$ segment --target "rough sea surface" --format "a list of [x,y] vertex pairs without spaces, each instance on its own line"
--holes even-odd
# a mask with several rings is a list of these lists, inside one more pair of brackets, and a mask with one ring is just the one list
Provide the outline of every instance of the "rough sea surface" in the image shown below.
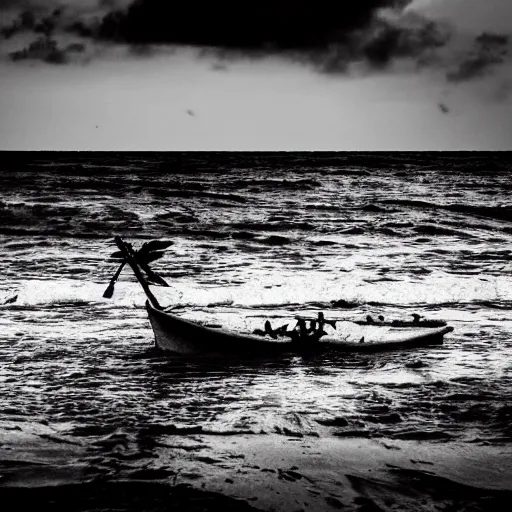
[[[178,461],[194,457],[208,467],[223,463],[203,455],[198,440],[272,435],[279,439],[369,438],[385,442],[408,441],[501,451],[509,449],[512,435],[512,155],[487,153],[253,154],[33,153],[0,155],[0,304],[17,295],[17,301],[0,307],[0,482],[33,477],[33,484],[50,477],[36,465],[52,464],[52,484],[59,480],[59,457],[104,477],[143,471],[142,479],[177,480],[177,467],[158,465],[159,443],[176,448]],[[123,271],[111,300],[101,297],[118,264],[110,259],[116,234],[135,245],[154,238],[174,241],[164,257],[151,265],[171,286],[153,288],[161,303],[188,317],[242,329],[261,327],[267,315],[287,319],[298,313],[324,311],[326,316],[360,321],[368,315],[410,320],[413,313],[447,321],[455,329],[441,346],[368,355],[327,353],[313,357],[285,356],[275,359],[220,360],[165,357],[152,350],[153,336],[144,307],[144,294],[128,268]],[[200,479],[202,471],[182,464],[179,483]],[[331,301],[342,299],[351,307],[334,307]],[[346,323],[357,335],[365,329]]]

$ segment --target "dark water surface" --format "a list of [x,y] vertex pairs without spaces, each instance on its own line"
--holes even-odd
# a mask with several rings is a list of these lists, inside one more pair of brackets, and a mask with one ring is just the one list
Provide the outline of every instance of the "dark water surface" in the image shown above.
[[[2,250],[1,302],[18,293],[18,302],[0,307],[0,416],[4,434],[19,428],[92,447],[106,436],[119,435],[141,443],[160,434],[277,434],[285,436],[362,436],[500,445],[512,440],[512,157],[508,154],[142,154],[50,154],[0,155],[0,239]],[[124,272],[110,301],[101,296],[117,264],[109,260],[114,235],[122,235],[135,244],[153,238],[172,239],[174,244],[154,266],[172,287],[154,289],[160,301],[198,319],[214,320],[235,327],[249,327],[248,318],[263,324],[260,315],[324,310],[326,315],[356,319],[382,314],[389,319],[407,319],[413,313],[444,320],[455,328],[441,347],[367,355],[324,355],[309,359],[289,356],[274,360],[210,361],[164,358],[151,352],[153,337],[143,305],[144,295],[128,270]],[[356,305],[351,309],[331,309],[331,300],[344,299]]]

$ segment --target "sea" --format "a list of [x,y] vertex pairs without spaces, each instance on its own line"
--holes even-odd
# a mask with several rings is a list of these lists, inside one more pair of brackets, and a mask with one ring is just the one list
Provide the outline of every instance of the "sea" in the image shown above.
[[[77,450],[76,465],[89,464],[99,475],[115,475],[158,451],[158,435],[175,435],[185,443],[192,436],[275,436],[284,438],[333,437],[421,441],[448,446],[508,447],[512,439],[512,153],[136,153],[0,153],[0,460],[0,478],[44,479],[34,467],[55,459],[58,449]],[[348,332],[364,328],[351,322],[381,315],[387,320],[412,320],[412,314],[446,322],[455,329],[445,336],[444,345],[371,354],[358,353],[215,358],[166,356],[154,350],[154,338],[144,306],[145,294],[128,267],[122,271],[111,299],[102,296],[120,262],[112,258],[116,234],[135,247],[154,239],[173,241],[163,257],[150,265],[170,286],[151,288],[161,304],[186,317],[242,330],[262,326],[267,317],[275,327],[302,313],[341,319]]]

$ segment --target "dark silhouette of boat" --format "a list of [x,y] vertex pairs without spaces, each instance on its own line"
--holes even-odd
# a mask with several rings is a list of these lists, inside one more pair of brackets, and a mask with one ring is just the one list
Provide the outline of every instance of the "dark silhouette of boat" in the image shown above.
[[[324,319],[322,312],[314,322],[320,321],[318,328],[311,327],[308,332],[299,330],[283,331],[283,328],[273,331],[267,327],[265,335],[238,332],[220,327],[209,327],[164,310],[149,288],[149,283],[168,286],[166,282],[148,267],[148,263],[162,256],[164,249],[170,246],[171,242],[154,241],[145,243],[137,252],[130,245],[117,236],[115,241],[120,250],[112,255],[121,260],[121,266],[103,296],[112,297],[114,284],[126,262],[130,266],[147,295],[146,308],[154,334],[156,348],[166,352],[182,354],[250,354],[267,355],[298,352],[312,352],[330,350],[346,352],[372,352],[393,349],[403,349],[442,344],[444,335],[453,331],[453,327],[446,326],[433,329],[414,328],[411,333],[401,332],[389,332],[387,336],[373,338],[365,334],[363,338],[351,341],[331,336],[322,329],[326,324],[335,328],[335,321]],[[304,329],[304,321],[299,318],[298,325]],[[281,336],[271,335],[278,332]]]

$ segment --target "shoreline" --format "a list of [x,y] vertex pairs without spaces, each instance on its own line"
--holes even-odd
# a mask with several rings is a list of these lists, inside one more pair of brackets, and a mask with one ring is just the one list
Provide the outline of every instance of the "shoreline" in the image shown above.
[[[427,442],[328,438],[283,438],[272,436],[242,436],[225,443],[218,439],[208,440],[213,456],[225,461],[231,459],[237,461],[213,472],[205,472],[203,479],[207,488],[233,497],[258,498],[251,503],[263,510],[330,510],[361,505],[376,506],[375,510],[408,510],[432,510],[432,504],[445,505],[460,501],[482,510],[496,510],[500,497],[512,498],[512,447],[486,447],[447,443],[435,444]],[[426,500],[423,507],[416,501]]]
[[[434,443],[426,441],[400,441],[385,439],[294,437],[271,435],[210,436],[206,435],[157,436],[151,449],[136,448],[123,434],[115,434],[95,443],[82,443],[80,439],[48,434],[42,428],[39,433],[3,432],[0,441],[0,498],[33,499],[64,504],[62,509],[76,510],[70,506],[76,496],[79,501],[92,493],[95,501],[91,509],[105,508],[114,489],[125,489],[119,496],[129,496],[138,487],[149,500],[141,500],[139,510],[168,510],[170,505],[187,507],[189,503],[204,503],[207,511],[214,502],[226,510],[305,511],[359,510],[376,511],[416,510],[420,512],[444,510],[498,511],[502,502],[512,499],[512,445],[481,446],[465,443]],[[151,490],[153,485],[157,495],[166,495],[172,501],[155,505]],[[119,510],[128,510],[119,503]]]

